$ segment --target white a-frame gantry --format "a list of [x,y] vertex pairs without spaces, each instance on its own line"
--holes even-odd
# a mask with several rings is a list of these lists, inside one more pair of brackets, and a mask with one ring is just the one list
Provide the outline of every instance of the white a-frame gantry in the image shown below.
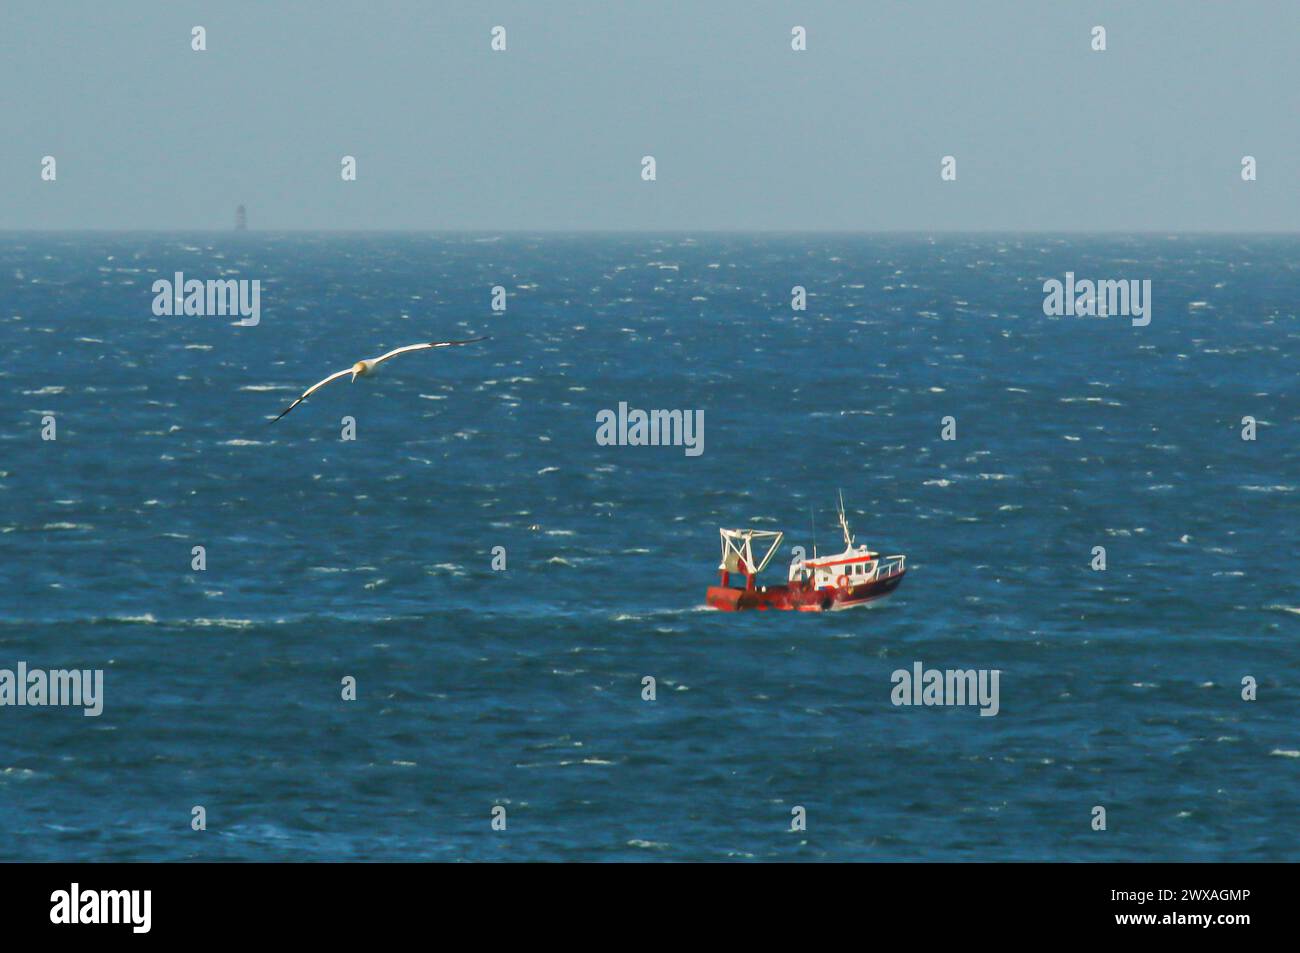
[[[727,575],[734,571],[747,576],[747,588],[752,588],[753,578],[767,566],[783,540],[784,532],[747,529],[720,529],[722,555],[719,570],[723,575],[722,584],[727,585]],[[759,544],[760,556],[755,559],[754,550],[755,541]]]

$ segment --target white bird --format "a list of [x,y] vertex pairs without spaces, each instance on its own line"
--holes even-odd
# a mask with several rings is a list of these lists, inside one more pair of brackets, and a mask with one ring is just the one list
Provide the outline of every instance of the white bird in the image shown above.
[[472,339],[441,342],[419,343],[398,348],[373,359],[365,359],[357,362],[349,368],[335,372],[310,387],[287,408],[271,422],[276,422],[295,408],[299,404],[325,385],[351,373],[353,382],[358,377],[371,375],[381,363],[397,355],[411,351],[440,348],[476,343],[487,339],[486,336]]

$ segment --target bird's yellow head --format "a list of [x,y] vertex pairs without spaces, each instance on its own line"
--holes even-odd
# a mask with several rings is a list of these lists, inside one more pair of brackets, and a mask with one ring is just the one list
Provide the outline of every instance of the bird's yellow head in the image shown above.
[[356,377],[364,375],[366,372],[366,366],[364,362],[356,362],[352,368],[352,380],[355,381]]

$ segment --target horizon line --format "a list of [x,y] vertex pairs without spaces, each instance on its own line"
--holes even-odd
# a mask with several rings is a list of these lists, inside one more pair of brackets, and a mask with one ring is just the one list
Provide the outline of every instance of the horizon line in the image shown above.
[[295,234],[454,235],[496,236],[511,235],[790,235],[933,236],[959,235],[1124,236],[1158,236],[1171,237],[1198,235],[1241,236],[1300,236],[1300,229],[1274,229],[1246,230],[1222,229],[1047,229],[1038,228],[940,229],[910,228],[906,229],[788,228],[639,228],[627,229],[605,228],[511,228],[501,229],[467,228],[289,228],[175,227],[106,228],[96,227],[66,228],[20,228],[0,226],[0,235],[19,234],[174,234],[273,235]]

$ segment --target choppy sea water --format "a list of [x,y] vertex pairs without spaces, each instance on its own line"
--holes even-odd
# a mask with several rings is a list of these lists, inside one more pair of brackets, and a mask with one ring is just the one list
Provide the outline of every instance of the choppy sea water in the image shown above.
[[[105,711],[0,707],[0,857],[42,860],[1274,860],[1300,857],[1300,721],[1297,360],[1300,240],[1262,237],[478,236],[250,235],[0,235],[0,668],[104,668]],[[856,612],[722,614],[701,607],[717,566],[719,525],[782,529],[799,545],[838,549],[832,506],[842,489],[859,543],[909,556],[909,576],[892,598]],[[243,328],[222,317],[154,317],[152,282],[174,274],[262,280],[261,324]],[[1152,280],[1152,323],[1043,316],[1042,282],[1077,276]],[[705,410],[705,449],[597,446],[595,413],[618,405]],[[892,671],[925,667],[1001,669],[1000,711],[891,705]],[[372,380],[331,385],[272,427],[265,422],[323,374],[408,342],[487,333],[484,345],[399,357]],[[494,285],[508,289],[506,313],[489,309]],[[792,286],[808,289],[807,311],[790,310]],[[342,416],[355,417],[357,440],[339,440]],[[192,546],[206,547],[207,571],[191,570]],[[807,809],[807,831],[790,831],[793,807]],[[206,808],[207,831],[190,830],[193,806]],[[343,677],[356,678],[358,700],[340,700]],[[506,807],[507,831],[490,828],[493,806]],[[492,547],[506,547],[507,570],[491,570]],[[56,417],[57,441],[40,439],[44,416]],[[1091,570],[1093,546],[1106,547],[1107,570]],[[1256,441],[1240,439],[1246,415],[1259,421]],[[1244,677],[1258,680],[1257,701],[1241,700]],[[939,439],[944,416],[956,418],[956,440]],[[657,679],[657,700],[642,700],[643,676]],[[1107,830],[1091,829],[1095,805],[1107,809]],[[781,578],[788,547],[767,572]]]

